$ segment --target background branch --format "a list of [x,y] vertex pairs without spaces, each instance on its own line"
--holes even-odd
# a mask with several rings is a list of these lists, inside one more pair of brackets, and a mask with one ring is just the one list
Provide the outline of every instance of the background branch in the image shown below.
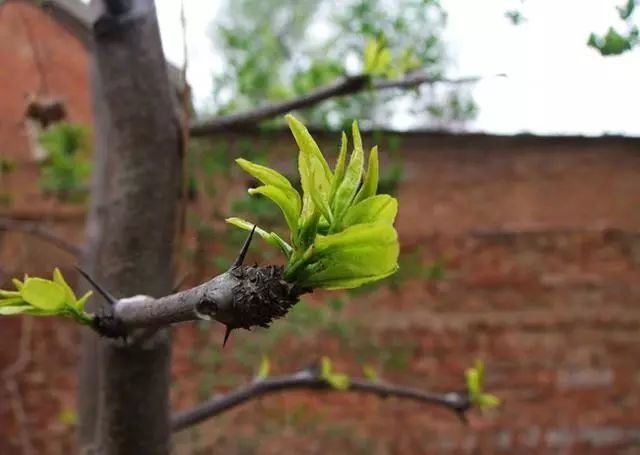
[[39,223],[22,221],[5,218],[0,218],[0,231],[18,231],[26,233],[44,240],[73,255],[79,258],[82,253],[82,248],[69,242],[53,233],[49,230],[45,228]]
[[251,400],[270,394],[291,390],[312,390],[344,392],[353,392],[376,395],[381,398],[395,397],[407,399],[431,405],[443,407],[457,414],[466,423],[465,413],[472,407],[467,392],[431,393],[413,388],[356,378],[349,378],[349,387],[345,390],[339,390],[335,388],[325,379],[321,377],[317,368],[309,368],[293,374],[257,380],[228,393],[204,402],[189,410],[177,413],[172,417],[171,426],[173,431],[179,431],[192,426]]
[[369,75],[347,76],[328,85],[314,90],[297,98],[282,102],[270,104],[247,112],[216,117],[212,119],[195,122],[190,125],[189,132],[194,137],[213,134],[225,130],[240,128],[254,125],[262,121],[299,109],[311,107],[329,99],[357,93],[365,90],[410,89],[425,84],[443,83],[452,84],[460,84],[476,82],[484,77],[479,76],[456,79],[435,78],[421,73],[416,73],[397,79],[389,80],[373,81]]

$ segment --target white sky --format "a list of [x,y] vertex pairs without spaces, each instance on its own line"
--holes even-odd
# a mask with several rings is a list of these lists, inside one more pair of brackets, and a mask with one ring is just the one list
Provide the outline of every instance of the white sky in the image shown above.
[[[608,133],[640,136],[640,49],[615,57],[604,58],[585,45],[590,32],[605,32],[610,25],[622,25],[614,9],[622,0],[528,0],[520,7],[520,2],[511,0],[441,0],[449,15],[446,39],[452,60],[451,76],[484,75],[506,73],[508,78],[489,78],[478,83],[472,92],[480,110],[477,119],[467,125],[467,129],[506,134],[521,132],[599,135]],[[211,74],[218,63],[207,34],[208,25],[218,10],[216,1],[185,0],[188,26],[189,80],[193,88],[197,107],[206,108],[211,88]],[[179,16],[180,2],[175,0],[156,0],[165,51],[168,59],[179,65],[183,61],[181,31]],[[517,5],[528,20],[523,25],[513,26],[503,13]]]

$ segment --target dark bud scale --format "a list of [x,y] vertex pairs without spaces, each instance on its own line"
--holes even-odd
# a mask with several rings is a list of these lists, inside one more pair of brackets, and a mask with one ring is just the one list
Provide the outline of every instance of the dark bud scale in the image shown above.
[[298,302],[299,296],[309,291],[301,289],[283,279],[283,267],[274,265],[256,266],[237,266],[232,268],[228,271],[238,282],[233,288],[231,308],[226,313],[226,323],[233,328],[242,328],[249,329],[254,326],[269,327],[272,321],[286,315],[290,308]]

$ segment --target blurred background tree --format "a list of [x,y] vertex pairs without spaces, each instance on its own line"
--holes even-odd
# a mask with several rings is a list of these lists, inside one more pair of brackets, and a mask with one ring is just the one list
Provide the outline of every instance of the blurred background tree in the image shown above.
[[[446,22],[446,12],[437,0],[398,0],[392,9],[386,0],[316,0],[225,0],[218,15],[210,27],[210,36],[222,61],[219,72],[214,75],[214,103],[218,114],[241,112],[271,102],[295,98],[346,75],[361,74],[366,71],[363,55],[369,43],[375,42],[388,50],[392,70],[384,75],[389,78],[420,73],[435,78],[442,78],[449,63],[442,35]],[[319,127],[335,129],[343,127],[354,118],[359,118],[364,127],[388,126],[390,119],[408,115],[416,117],[425,125],[462,122],[475,116],[476,107],[468,93],[459,86],[427,84],[410,91],[399,89],[380,91],[366,91],[352,96],[333,99],[303,111],[299,114],[306,123]]]

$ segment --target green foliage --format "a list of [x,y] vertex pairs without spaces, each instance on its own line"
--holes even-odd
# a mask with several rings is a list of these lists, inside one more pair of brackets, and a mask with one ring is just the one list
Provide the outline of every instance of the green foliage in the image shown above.
[[620,33],[612,27],[610,27],[607,33],[603,36],[592,33],[589,37],[587,42],[588,46],[596,49],[604,56],[612,56],[619,55],[634,48],[639,41],[639,32],[637,27],[633,26],[627,33]]
[[[396,271],[399,246],[393,223],[397,212],[397,200],[389,195],[375,195],[378,184],[378,158],[375,146],[371,151],[367,170],[364,174],[364,152],[359,130],[355,121],[352,128],[354,149],[346,165],[347,138],[343,133],[340,155],[334,173],[329,167],[317,144],[304,126],[292,116],[286,117],[299,149],[298,167],[303,192],[302,197],[285,177],[272,169],[241,159],[237,162],[245,171],[265,185],[249,190],[249,194],[263,194],[279,206],[289,227],[289,243],[274,233],[256,227],[256,233],[283,251],[287,258],[284,278],[302,287],[334,289],[352,288],[387,277]],[[237,218],[229,218],[228,222],[246,230],[252,229],[254,224]]]
[[256,375],[256,379],[260,380],[264,380],[265,379],[269,376],[270,370],[270,361],[268,356],[263,354],[258,371]]
[[326,381],[331,387],[337,390],[343,391],[349,389],[349,377],[344,374],[334,372],[331,361],[327,356],[323,356],[321,360],[320,369],[320,377]]
[[53,280],[38,278],[25,277],[24,281],[14,279],[15,291],[0,290],[0,315],[12,315],[21,314],[41,316],[61,316],[68,317],[82,324],[89,325],[94,317],[84,311],[85,303],[93,293],[87,293],[78,300],[74,293],[64,279],[60,271],[56,268],[53,273]]
[[465,375],[467,388],[472,404],[482,410],[494,408],[500,404],[500,400],[492,394],[484,393],[483,389],[484,385],[484,372],[485,370],[483,361],[477,360],[474,366],[465,371]]
[[[446,22],[446,14],[437,0],[397,0],[391,9],[386,0],[345,0],[336,4],[328,0],[226,0],[215,23],[211,25],[212,38],[222,60],[220,73],[216,74],[214,98],[218,114],[225,114],[254,108],[265,103],[295,98],[348,74],[364,73],[380,78],[396,78],[416,69],[431,77],[442,76],[446,62],[441,36]],[[306,123],[325,127],[340,128],[345,126],[350,118],[360,118],[364,122],[387,119],[399,106],[389,103],[400,96],[414,97],[413,107],[420,106],[421,111],[434,104],[443,105],[439,94],[417,91],[400,95],[398,91],[368,92],[353,96],[333,99],[299,113]]]
[[43,191],[53,193],[63,201],[78,202],[85,192],[84,187],[91,172],[91,166],[88,159],[89,143],[89,134],[87,128],[81,125],[62,122],[52,126],[40,134],[39,142],[47,152],[47,158],[41,166],[41,174],[40,185]]
[[640,33],[638,27],[632,23],[631,18],[635,10],[636,4],[636,0],[629,0],[623,5],[616,8],[620,19],[626,23],[628,31],[622,32],[618,31],[611,26],[605,35],[599,35],[592,32],[588,38],[587,45],[597,50],[604,56],[612,56],[619,55],[632,49],[640,42]]

